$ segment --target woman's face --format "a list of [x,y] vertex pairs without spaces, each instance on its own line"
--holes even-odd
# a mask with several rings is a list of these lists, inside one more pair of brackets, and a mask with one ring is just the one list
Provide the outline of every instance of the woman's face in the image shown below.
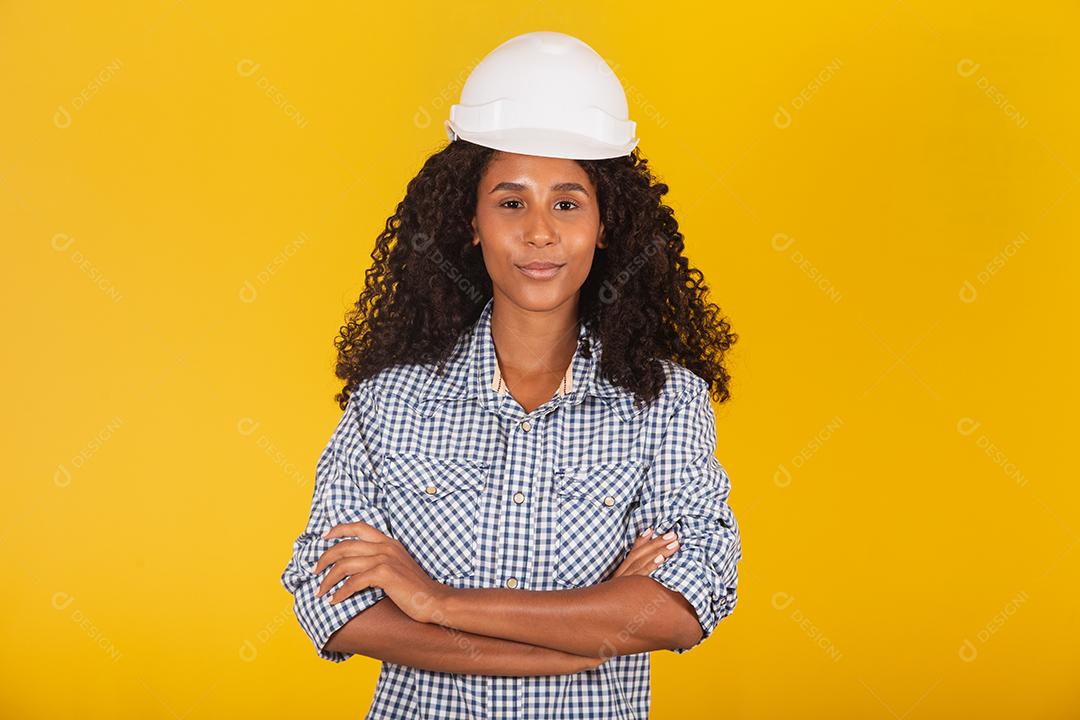
[[[605,247],[596,189],[583,168],[575,160],[497,152],[479,180],[476,211],[473,221],[473,244],[481,246],[486,267],[496,292],[507,296],[519,307],[537,311],[551,309],[576,296],[590,272],[595,248]],[[555,266],[530,269],[526,266],[539,263]]]

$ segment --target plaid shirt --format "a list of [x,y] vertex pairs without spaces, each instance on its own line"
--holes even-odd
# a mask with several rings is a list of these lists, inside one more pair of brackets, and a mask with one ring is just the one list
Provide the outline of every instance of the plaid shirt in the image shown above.
[[[340,663],[352,654],[325,650],[327,639],[350,619],[384,597],[382,588],[369,587],[332,606],[313,596],[324,576],[309,573],[323,552],[341,539],[325,540],[320,536],[337,523],[364,521],[399,540],[430,577],[456,588],[514,587],[536,591],[592,586],[610,577],[638,535],[651,525],[659,534],[674,529],[682,543],[675,554],[649,574],[662,585],[687,597],[707,637],[736,604],[737,562],[742,558],[738,524],[727,502],[730,480],[715,456],[715,418],[706,382],[677,364],[665,361],[666,383],[658,400],[646,409],[635,408],[632,395],[597,374],[601,343],[579,323],[578,347],[558,393],[528,414],[508,392],[499,392],[497,359],[490,331],[491,298],[474,327],[463,334],[442,376],[427,364],[400,365],[383,370],[356,389],[318,462],[309,519],[280,580],[295,599],[293,611],[321,658]],[[587,720],[647,718],[650,704],[650,653],[614,656],[598,667],[574,674],[516,677],[435,672],[383,661],[368,719],[545,719]],[[581,344],[588,336],[593,357],[584,357]],[[627,632],[648,618],[629,621]],[[597,648],[601,656],[612,654],[612,648]]]

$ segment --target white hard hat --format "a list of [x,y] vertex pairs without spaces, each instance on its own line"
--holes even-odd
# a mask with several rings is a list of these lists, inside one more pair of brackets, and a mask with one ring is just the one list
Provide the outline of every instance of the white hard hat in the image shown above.
[[452,105],[445,126],[449,140],[463,139],[487,147],[515,153],[573,159],[601,159],[629,155],[639,141],[635,135],[636,123],[628,119],[628,108],[625,94],[617,77],[600,55],[578,38],[559,32],[538,31],[516,36],[496,47],[475,66],[463,86],[460,103]]

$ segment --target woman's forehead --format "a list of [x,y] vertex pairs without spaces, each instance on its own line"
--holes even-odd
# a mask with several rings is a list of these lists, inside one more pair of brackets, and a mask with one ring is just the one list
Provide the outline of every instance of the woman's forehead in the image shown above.
[[498,151],[485,169],[483,177],[492,184],[499,182],[514,182],[540,189],[564,182],[576,182],[591,188],[592,183],[584,169],[576,160],[512,153]]

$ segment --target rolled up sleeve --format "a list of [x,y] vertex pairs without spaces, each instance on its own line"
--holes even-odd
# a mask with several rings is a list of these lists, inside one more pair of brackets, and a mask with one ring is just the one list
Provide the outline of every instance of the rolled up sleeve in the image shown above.
[[640,505],[635,509],[630,531],[639,534],[651,525],[659,535],[674,529],[680,543],[674,554],[648,575],[666,588],[681,593],[693,608],[703,632],[699,641],[689,647],[673,649],[677,655],[691,650],[710,636],[720,620],[732,613],[737,601],[737,563],[742,558],[740,532],[736,519],[727,502],[731,487],[727,473],[715,456],[716,446],[715,416],[706,383],[700,379],[677,400],[652,464]]
[[325,539],[321,537],[335,525],[360,521],[370,524],[389,535],[385,515],[375,504],[378,495],[372,461],[377,452],[374,429],[377,425],[374,389],[362,384],[350,398],[337,426],[317,462],[314,487],[307,525],[292,545],[292,555],[281,576],[281,583],[294,597],[294,612],[303,630],[312,641],[319,657],[337,663],[348,659],[353,653],[327,651],[325,647],[329,638],[352,618],[385,597],[382,588],[371,587],[360,590],[342,602],[331,605],[326,600],[347,581],[345,577],[322,597],[315,598],[315,594],[330,568],[326,568],[317,576],[310,571],[323,553],[343,538]]

